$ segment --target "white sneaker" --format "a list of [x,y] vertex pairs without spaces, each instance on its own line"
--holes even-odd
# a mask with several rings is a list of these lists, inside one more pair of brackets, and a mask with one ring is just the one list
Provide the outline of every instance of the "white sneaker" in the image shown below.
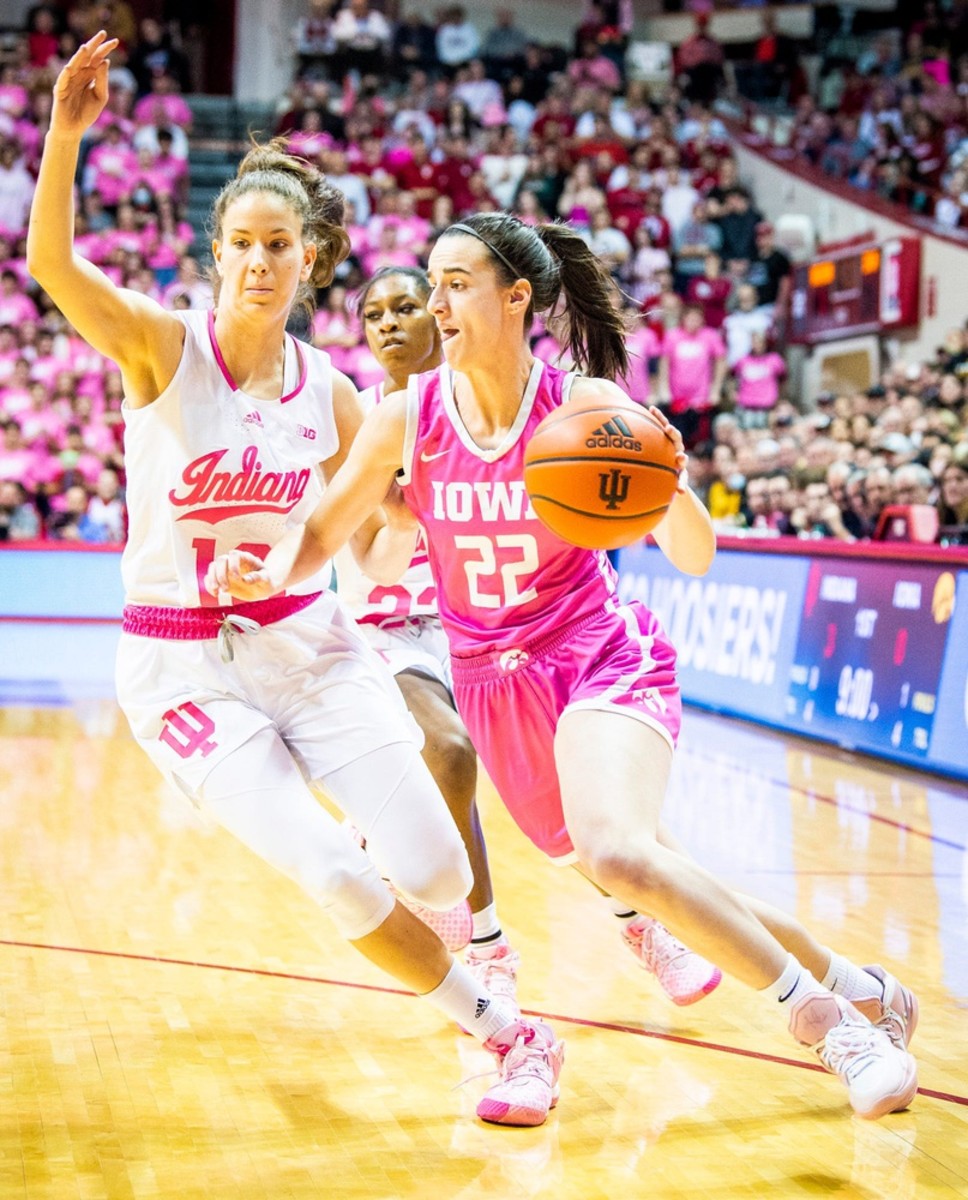
[[867,965],[863,969],[878,980],[883,990],[882,1000],[853,1000],[853,1005],[876,1026],[886,1032],[894,1044],[901,1049],[907,1049],[918,1024],[919,1008],[915,994],[879,965]]
[[825,1068],[840,1078],[847,1088],[851,1107],[862,1117],[876,1119],[888,1113],[908,1108],[917,1091],[917,1076],[915,1060],[906,1050],[895,1045],[884,1030],[876,1027],[839,995],[827,992],[816,992],[805,996],[793,1006],[790,1015],[790,1030],[797,1041],[813,1050]]
[[556,1038],[550,1026],[539,1020],[522,1018],[506,1028],[485,1043],[485,1047],[498,1058],[502,1079],[490,1088],[477,1106],[477,1114],[482,1120],[503,1125],[536,1126],[543,1124],[559,1097],[559,1076],[564,1057],[564,1044]]
[[681,943],[659,921],[640,915],[622,930],[623,939],[642,967],[655,976],[663,990],[676,1005],[683,1006],[695,1003],[713,991],[721,981],[722,975],[719,969]]

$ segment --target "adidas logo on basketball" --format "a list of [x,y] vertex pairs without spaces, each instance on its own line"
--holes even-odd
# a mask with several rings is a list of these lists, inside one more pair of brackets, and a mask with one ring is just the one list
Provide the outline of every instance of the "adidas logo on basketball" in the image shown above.
[[632,430],[621,417],[615,416],[593,431],[591,436],[586,439],[586,448],[607,448],[622,449],[640,452],[642,448],[642,442],[632,436]]

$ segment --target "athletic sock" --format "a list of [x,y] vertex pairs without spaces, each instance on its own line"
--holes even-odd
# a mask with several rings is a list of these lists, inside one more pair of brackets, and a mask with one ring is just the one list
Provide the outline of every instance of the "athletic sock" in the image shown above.
[[792,1005],[808,994],[824,993],[829,990],[819,983],[808,970],[801,965],[792,955],[788,955],[787,963],[778,980],[761,991],[781,1005]]
[[845,957],[830,950],[830,964],[822,982],[823,986],[835,993],[843,996],[849,1001],[873,999],[883,1000],[883,988],[880,981],[873,975],[862,968],[858,967]]
[[463,964],[454,961],[449,972],[437,987],[423,997],[478,1040],[484,1042],[519,1019],[519,1014],[515,1007],[504,998],[493,996],[481,987]]
[[613,914],[624,929],[626,927],[638,918],[640,914],[630,908],[624,903],[612,897],[607,897],[607,902]]
[[503,933],[496,914],[496,906],[493,902],[482,910],[472,913],[472,931],[471,944],[475,946],[485,946],[497,943],[504,939]]

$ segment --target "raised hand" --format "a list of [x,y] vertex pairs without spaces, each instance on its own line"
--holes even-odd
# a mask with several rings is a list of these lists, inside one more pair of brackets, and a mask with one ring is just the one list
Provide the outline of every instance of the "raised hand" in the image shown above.
[[109,38],[102,29],[88,41],[82,44],[60,72],[54,86],[54,98],[50,130],[55,133],[79,136],[90,127],[104,109],[108,98],[108,57],[118,44],[118,38]]
[[237,599],[247,601],[262,600],[272,595],[274,590],[260,558],[245,552],[236,550],[216,557],[207,570],[205,581],[205,589],[216,597],[222,592],[227,592]]

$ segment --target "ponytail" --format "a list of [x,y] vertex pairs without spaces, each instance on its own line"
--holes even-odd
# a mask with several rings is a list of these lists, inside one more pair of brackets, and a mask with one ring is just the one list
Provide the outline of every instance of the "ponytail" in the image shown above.
[[532,286],[532,301],[526,316],[526,330],[534,314],[551,312],[567,321],[568,349],[577,366],[590,376],[611,379],[626,372],[628,360],[623,319],[612,303],[613,284],[610,274],[581,237],[565,224],[530,225],[506,213],[476,214],[448,227],[441,236],[465,234],[475,237],[489,249],[498,277],[508,286],[520,277],[526,279]]
[[565,300],[559,315],[567,321],[568,349],[575,363],[588,375],[612,380],[626,373],[628,365],[625,325],[621,314],[612,303],[614,283],[608,271],[580,235],[566,225],[555,223],[535,227],[541,240],[558,262],[561,297]]

